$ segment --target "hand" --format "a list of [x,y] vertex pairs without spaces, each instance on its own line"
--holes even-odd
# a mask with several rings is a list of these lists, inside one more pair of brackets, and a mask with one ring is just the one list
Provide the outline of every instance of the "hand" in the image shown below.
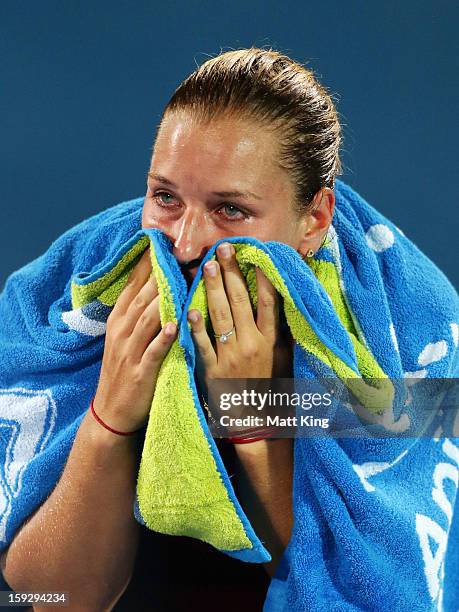
[[[217,250],[218,262],[208,261],[204,267],[204,277],[207,294],[210,318],[214,332],[219,335],[229,331],[235,326],[235,330],[226,343],[212,342],[207,333],[202,317],[197,309],[189,311],[188,319],[191,323],[193,339],[198,353],[198,374],[207,385],[209,380],[217,378],[271,378],[275,375],[281,375],[277,370],[275,360],[275,348],[277,340],[279,323],[277,292],[261,271],[256,268],[257,290],[257,316],[255,321],[246,284],[237,262],[233,246],[229,243],[222,243]],[[225,257],[223,247],[229,244],[229,254]]]
[[100,377],[94,403],[94,410],[107,425],[119,431],[130,432],[140,428],[147,422],[158,374],[162,363],[176,336],[176,325],[170,322],[161,330],[159,311],[159,299],[156,281],[152,273],[148,248],[132,272],[107,321],[107,329]]

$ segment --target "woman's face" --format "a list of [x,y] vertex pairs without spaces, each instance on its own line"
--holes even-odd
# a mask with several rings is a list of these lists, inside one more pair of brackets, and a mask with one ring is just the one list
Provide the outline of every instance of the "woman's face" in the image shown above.
[[285,243],[296,249],[309,246],[304,240],[310,217],[300,216],[294,210],[294,189],[287,172],[277,165],[278,143],[274,134],[255,123],[229,118],[219,118],[207,123],[199,123],[187,113],[172,113],[164,119],[159,129],[147,178],[147,191],[143,207],[142,228],[160,228],[173,243],[173,252],[189,282],[193,278],[201,261],[210,247],[221,238],[233,236],[251,236],[263,241],[273,240]]

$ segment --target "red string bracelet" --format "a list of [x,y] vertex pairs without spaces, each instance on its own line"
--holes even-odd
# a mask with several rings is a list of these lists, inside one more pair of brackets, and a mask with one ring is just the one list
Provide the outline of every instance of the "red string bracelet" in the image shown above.
[[134,434],[139,430],[137,430],[130,432],[121,432],[116,430],[112,428],[102,421],[98,415],[96,414],[93,403],[94,403],[94,397],[93,397],[90,404],[91,411],[93,415],[97,421],[99,423],[105,428],[111,432],[118,435],[125,436],[129,436]]
[[[221,438],[224,442],[236,444],[244,444],[258,441],[266,439],[273,438],[273,433],[275,433],[275,430],[270,428],[260,429],[253,428],[246,430],[246,433],[259,434],[259,435],[251,437],[250,436],[243,437],[245,436],[225,437]],[[208,414],[210,421],[216,423],[207,403],[206,399],[201,394],[201,399],[204,407]]]
[[225,438],[226,441],[235,444],[245,444],[254,442],[262,440],[270,439],[274,437],[275,430],[271,429],[266,429],[262,430],[259,430],[253,433],[262,434],[252,437],[235,437]]

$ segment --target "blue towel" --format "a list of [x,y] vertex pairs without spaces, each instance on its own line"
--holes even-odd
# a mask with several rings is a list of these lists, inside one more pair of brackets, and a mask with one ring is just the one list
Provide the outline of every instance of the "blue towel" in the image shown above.
[[[420,610],[457,610],[459,590],[455,580],[459,566],[459,511],[456,500],[459,469],[459,444],[455,438],[418,439],[394,437],[388,439],[302,438],[295,439],[294,465],[293,534],[269,588],[264,610]],[[157,230],[140,230],[142,199],[138,198],[107,210],[83,222],[59,238],[44,255],[10,276],[0,297],[0,421],[1,427],[0,551],[6,548],[25,519],[45,500],[60,477],[76,433],[97,386],[106,320],[113,304],[113,286],[121,286],[140,251],[149,243],[170,290],[180,331],[178,342],[191,375],[195,356],[185,312],[202,285],[202,265],[189,292],[172,253],[169,241]],[[363,378],[376,371],[388,379],[455,378],[458,374],[459,298],[449,282],[401,231],[340,180],[336,187],[336,208],[328,243],[308,266],[289,246],[240,236],[231,238],[245,263],[264,255],[281,277],[286,319],[293,330],[299,312],[302,340],[295,336],[294,373],[297,379],[331,375]],[[239,525],[241,546],[224,546],[214,541],[216,524],[202,525],[202,538],[233,557],[256,563],[269,560],[269,554],[245,515],[208,430],[191,376],[190,388],[200,432],[215,462],[227,508],[228,541],[237,541]],[[151,527],[155,523],[141,494],[154,478],[148,445],[156,421],[149,419],[134,512],[139,521]],[[409,429],[414,413],[400,413],[396,405],[382,425],[393,434]],[[189,533],[194,527],[190,520],[181,533]],[[204,260],[215,257],[215,244]],[[165,490],[157,490],[153,501],[160,499]],[[90,293],[100,280],[97,296]]]

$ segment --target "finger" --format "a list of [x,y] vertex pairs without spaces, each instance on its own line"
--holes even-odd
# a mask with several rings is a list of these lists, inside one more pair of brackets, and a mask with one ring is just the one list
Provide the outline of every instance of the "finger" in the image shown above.
[[165,357],[170,349],[177,335],[177,327],[173,322],[168,322],[150,343],[144,353],[140,364],[152,370],[157,374]]
[[153,274],[140,289],[138,293],[132,299],[127,309],[122,316],[122,329],[124,335],[130,335],[133,331],[139,320],[143,315],[145,311],[158,296],[157,282]]
[[279,321],[279,302],[276,290],[260,269],[256,267],[257,295],[257,327],[264,336],[270,338],[275,339],[278,333]]
[[[209,312],[212,325],[215,334],[220,335],[228,332],[232,329],[234,324],[230,307],[223,283],[218,262],[214,261],[208,261],[204,267],[204,277],[208,303]],[[228,343],[236,338],[234,332],[229,338]]]
[[208,334],[202,317],[199,311],[195,310],[190,310],[188,313],[188,320],[191,325],[192,338],[199,355],[201,361],[204,368],[208,370],[217,364],[217,357]]
[[143,354],[148,346],[157,335],[161,328],[159,308],[159,296],[156,296],[144,310],[137,319],[135,326],[128,340],[128,346],[129,354],[135,359],[141,360]]
[[148,280],[152,271],[149,248],[148,247],[130,273],[126,284],[118,298],[113,311],[120,315],[125,312],[134,298],[143,286]]
[[[246,283],[238,264],[235,253],[234,247],[229,243],[222,243],[217,250],[218,259],[221,266],[225,290],[230,306],[233,321],[237,331],[242,334],[252,332],[255,325],[254,317],[248,290]],[[228,252],[224,249],[228,246]]]

